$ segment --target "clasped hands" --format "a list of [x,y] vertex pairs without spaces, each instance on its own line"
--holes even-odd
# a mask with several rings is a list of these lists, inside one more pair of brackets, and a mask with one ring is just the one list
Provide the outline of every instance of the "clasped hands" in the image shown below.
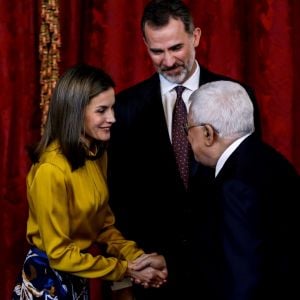
[[149,254],[144,254],[139,257],[135,260],[128,263],[127,276],[131,277],[132,282],[136,284],[140,284],[146,288],[153,287],[157,288],[164,284],[166,281],[168,274],[166,262],[163,256],[156,253],[151,253]]

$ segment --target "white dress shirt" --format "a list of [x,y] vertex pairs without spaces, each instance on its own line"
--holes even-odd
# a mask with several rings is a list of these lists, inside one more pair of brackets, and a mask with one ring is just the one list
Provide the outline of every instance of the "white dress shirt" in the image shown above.
[[[160,81],[162,99],[162,103],[164,108],[165,117],[167,124],[170,140],[172,140],[172,123],[173,109],[176,101],[177,95],[174,89],[179,84],[172,83],[167,80],[161,75],[159,75]],[[189,98],[193,91],[195,91],[199,86],[200,73],[200,69],[199,65],[196,60],[196,68],[194,72],[190,78],[186,81],[180,85],[184,86],[185,88],[182,95],[183,100],[186,105],[188,111],[190,104]]]

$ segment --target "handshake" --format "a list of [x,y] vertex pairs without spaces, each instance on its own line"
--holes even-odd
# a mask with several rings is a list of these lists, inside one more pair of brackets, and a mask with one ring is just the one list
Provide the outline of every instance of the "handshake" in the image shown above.
[[126,274],[126,276],[130,277],[133,283],[140,284],[146,288],[151,287],[158,288],[165,283],[167,278],[168,274],[166,263],[164,256],[160,255],[156,253],[151,253],[149,254],[144,254],[139,257],[135,260],[128,263],[128,268]]

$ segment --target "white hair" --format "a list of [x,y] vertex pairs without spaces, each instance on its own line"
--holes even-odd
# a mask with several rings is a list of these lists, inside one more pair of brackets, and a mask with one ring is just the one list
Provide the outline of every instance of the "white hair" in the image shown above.
[[255,128],[254,126],[253,105],[246,90],[239,84],[235,82],[221,80],[223,81],[216,81],[205,84],[191,94],[191,105],[189,111],[189,119],[190,125],[203,124],[210,124],[218,133],[220,137],[227,138],[237,138],[250,133],[254,132]]

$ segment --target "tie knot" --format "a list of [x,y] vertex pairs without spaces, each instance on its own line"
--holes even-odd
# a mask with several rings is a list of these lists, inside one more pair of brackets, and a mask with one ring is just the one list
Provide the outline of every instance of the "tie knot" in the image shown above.
[[185,88],[184,86],[177,86],[176,85],[175,90],[177,94],[177,98],[182,98],[182,94]]

